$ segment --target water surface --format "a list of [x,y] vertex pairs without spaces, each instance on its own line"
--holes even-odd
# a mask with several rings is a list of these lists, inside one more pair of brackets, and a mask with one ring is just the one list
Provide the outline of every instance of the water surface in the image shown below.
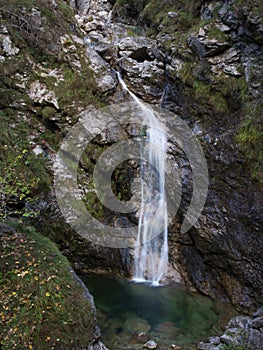
[[186,349],[197,349],[194,345],[200,340],[216,334],[219,332],[217,320],[221,316],[215,310],[214,305],[212,300],[197,293],[190,293],[176,287],[172,286],[153,287],[146,284],[139,284],[123,279],[107,275],[102,275],[88,274],[90,275],[81,276],[84,281],[93,295],[97,309],[98,323],[102,331],[102,340],[111,350],[130,349],[143,349],[143,345],[148,338],[156,341],[160,345],[159,349],[164,350],[170,349],[172,344],[179,345]]

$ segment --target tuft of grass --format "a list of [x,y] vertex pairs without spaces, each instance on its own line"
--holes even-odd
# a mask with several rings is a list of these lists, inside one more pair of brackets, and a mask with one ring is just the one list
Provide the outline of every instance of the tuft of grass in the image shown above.
[[92,336],[95,323],[94,317],[90,303],[84,296],[84,291],[75,278],[70,270],[70,266],[67,260],[59,251],[54,243],[31,228],[17,228],[17,232],[11,231],[0,235],[1,255],[0,265],[1,269],[0,281],[1,289],[0,294],[2,302],[0,311],[1,323],[0,328],[1,340],[0,345],[2,350],[10,350],[33,349],[37,350],[58,349],[79,349],[88,345]]

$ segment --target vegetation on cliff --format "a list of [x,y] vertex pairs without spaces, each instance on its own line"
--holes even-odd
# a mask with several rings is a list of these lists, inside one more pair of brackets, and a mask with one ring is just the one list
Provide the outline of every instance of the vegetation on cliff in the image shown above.
[[59,251],[55,244],[48,239],[39,234],[32,228],[0,226],[1,231],[0,236],[1,251],[0,268],[1,272],[0,276],[1,292],[0,290],[1,304],[0,314],[1,320],[0,332],[1,336],[0,344],[2,350],[29,349],[43,350],[50,349],[78,349],[88,345],[94,332],[95,321],[91,304],[85,297],[83,289],[73,275],[68,261]]
[[[258,0],[254,1],[234,0],[225,5],[232,17],[228,19],[229,30],[224,31],[219,27],[220,20],[218,12],[224,2],[210,1],[206,3],[207,12],[200,15],[204,1],[192,1],[178,2],[166,0],[157,2],[153,0],[135,0],[131,1],[123,0],[116,0],[114,7],[117,16],[128,18],[130,13],[136,14],[138,25],[147,25],[146,34],[151,37],[158,38],[168,52],[172,52],[172,56],[183,58],[183,65],[180,71],[174,74],[183,81],[185,93],[192,101],[193,108],[190,112],[198,115],[207,124],[213,115],[220,125],[220,120],[229,124],[230,129],[234,119],[236,133],[235,139],[239,146],[241,156],[246,162],[245,168],[249,171],[253,179],[262,187],[263,183],[262,152],[263,146],[262,105],[259,97],[252,97],[249,87],[253,81],[253,75],[263,84],[262,77],[251,67],[250,77],[245,76],[244,68],[240,65],[240,74],[234,77],[218,72],[212,76],[210,72],[211,65],[205,58],[201,59],[189,50],[187,39],[192,34],[197,34],[201,28],[206,28],[208,40],[228,43],[230,47],[239,41],[241,45],[253,42],[261,46],[263,42],[263,34],[262,30],[263,18],[263,8],[262,1]],[[230,34],[231,20],[233,20],[235,36]],[[245,29],[238,29],[245,23]],[[259,59],[258,66],[263,65]]]

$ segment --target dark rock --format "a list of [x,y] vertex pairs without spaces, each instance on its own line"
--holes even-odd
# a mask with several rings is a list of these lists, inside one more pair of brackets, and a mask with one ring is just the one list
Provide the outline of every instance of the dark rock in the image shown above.
[[212,57],[220,54],[227,50],[232,45],[228,42],[219,42],[218,40],[214,39],[208,39],[207,37],[203,37],[199,38],[193,35],[190,35],[187,40],[189,46],[192,51],[201,59],[204,57]]
[[214,350],[215,348],[213,344],[201,342],[201,343],[198,344],[198,350]]
[[258,330],[251,328],[248,332],[248,341],[247,343],[248,349],[250,348],[254,350],[260,350],[262,349],[263,339],[263,333],[259,330]]
[[0,223],[0,235],[8,234],[12,234],[15,233],[15,229],[12,227],[4,223]]
[[253,328],[259,329],[263,327],[263,316],[259,316],[257,317],[252,319],[250,323],[250,326]]
[[209,340],[211,344],[215,345],[219,345],[220,343],[220,337],[214,336],[215,337],[210,337]]
[[149,336],[145,333],[144,332],[140,332],[137,336],[137,338],[138,342],[144,344],[149,340]]

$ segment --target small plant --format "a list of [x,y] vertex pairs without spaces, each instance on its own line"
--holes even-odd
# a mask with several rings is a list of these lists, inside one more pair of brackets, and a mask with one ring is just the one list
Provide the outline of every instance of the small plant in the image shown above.
[[224,344],[222,348],[222,350],[252,350],[250,346],[241,345],[237,345],[231,344],[233,345],[228,345]]

